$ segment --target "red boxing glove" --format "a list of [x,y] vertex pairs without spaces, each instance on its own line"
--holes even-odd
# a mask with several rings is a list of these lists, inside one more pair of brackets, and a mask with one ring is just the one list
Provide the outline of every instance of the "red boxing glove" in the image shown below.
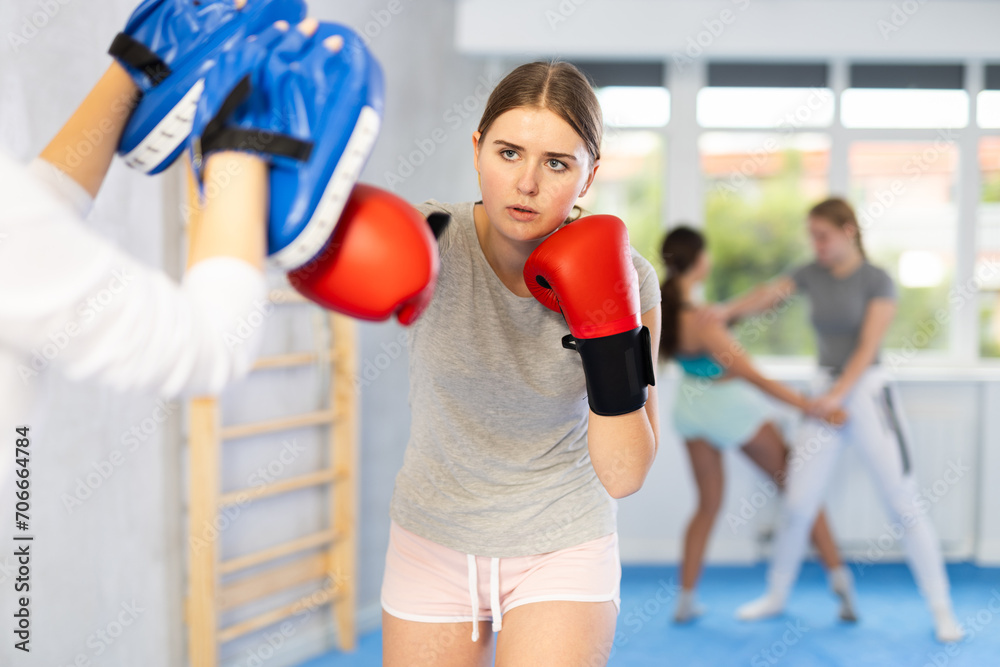
[[426,219],[414,208],[396,195],[372,186],[358,184],[354,189],[329,242],[313,260],[287,274],[291,285],[301,294],[321,306],[359,319],[384,320],[395,314],[401,324],[408,325],[415,321],[430,302],[439,270],[439,256],[435,238],[447,225],[448,216],[440,213]]
[[641,324],[638,278],[633,262],[626,227],[619,218],[608,215],[595,215],[581,218],[559,229],[537,247],[528,258],[523,271],[525,282],[536,299],[551,309],[563,314],[571,333],[563,339],[563,346],[578,351],[583,363],[591,411],[601,415],[622,415],[643,407],[648,397],[647,386],[655,384],[649,330]]

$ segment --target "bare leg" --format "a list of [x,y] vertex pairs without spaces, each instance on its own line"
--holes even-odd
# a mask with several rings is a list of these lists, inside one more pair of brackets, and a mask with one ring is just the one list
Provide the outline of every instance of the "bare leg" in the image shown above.
[[723,488],[722,458],[720,453],[705,440],[694,439],[685,441],[698,491],[698,504],[685,532],[681,569],[682,586],[674,614],[674,621],[678,623],[690,622],[705,611],[696,603],[694,590],[701,573],[708,540],[721,503]]
[[811,540],[816,547],[820,558],[823,563],[826,570],[831,571],[837,569],[843,565],[837,546],[834,540],[825,515],[825,511],[821,510],[818,514],[811,531]]
[[689,522],[685,535],[681,573],[682,589],[689,591],[694,589],[701,573],[707,542],[721,503],[723,486],[722,454],[703,439],[685,440],[699,494],[698,505]]
[[503,625],[497,640],[496,667],[521,667],[529,665],[544,665],[548,667],[601,667],[607,664],[613,645],[617,616],[617,611],[613,602],[588,602],[555,601],[530,603],[512,609],[503,615]]
[[[493,633],[488,622],[480,622],[480,639],[476,642],[471,641],[471,623],[426,623],[402,620],[383,611],[382,620],[383,666],[388,667],[485,667],[489,665],[493,646]],[[504,621],[505,631],[508,619],[505,614]]]

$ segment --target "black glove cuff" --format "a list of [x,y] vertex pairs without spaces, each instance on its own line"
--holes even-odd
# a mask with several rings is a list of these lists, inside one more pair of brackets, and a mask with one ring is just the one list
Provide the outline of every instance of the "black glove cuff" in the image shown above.
[[572,335],[563,336],[563,347],[575,350],[580,354],[584,369],[590,407],[594,413],[604,416],[612,416],[630,413],[644,406],[648,396],[647,386],[656,384],[651,352],[651,337],[647,327],[642,327],[610,336],[588,339],[574,339]]

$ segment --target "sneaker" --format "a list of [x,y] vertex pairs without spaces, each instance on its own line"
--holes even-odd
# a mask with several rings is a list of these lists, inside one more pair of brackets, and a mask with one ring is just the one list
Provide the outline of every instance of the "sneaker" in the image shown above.
[[943,605],[932,609],[934,619],[935,633],[937,641],[944,643],[960,642],[965,636],[964,631],[951,609],[950,605]]
[[678,624],[684,624],[692,622],[704,614],[706,610],[704,606],[697,602],[692,591],[682,591],[679,597],[674,616],[674,622]]
[[855,599],[853,587],[853,577],[849,569],[845,566],[840,567],[831,571],[828,576],[831,589],[840,601],[839,617],[842,621],[847,622],[854,623],[858,621],[856,610]]
[[760,620],[777,616],[783,613],[784,609],[784,601],[775,595],[769,593],[757,599],[745,604],[738,608],[735,615],[737,619],[745,621],[753,621]]

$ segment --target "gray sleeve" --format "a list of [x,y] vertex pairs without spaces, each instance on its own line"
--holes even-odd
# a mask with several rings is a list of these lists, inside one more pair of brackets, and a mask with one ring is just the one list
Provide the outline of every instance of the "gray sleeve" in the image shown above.
[[432,213],[441,212],[452,215],[452,221],[437,240],[438,244],[439,255],[443,257],[450,246],[451,242],[451,238],[455,231],[454,215],[447,205],[432,199],[416,205],[415,207],[425,218]]
[[807,286],[809,274],[813,266],[812,264],[807,264],[798,267],[785,274],[792,279],[795,284],[797,290],[803,292],[807,290]]
[[893,300],[897,299],[897,290],[894,282],[887,272],[878,267],[872,266],[867,283],[869,299],[883,298]]
[[647,260],[633,247],[631,253],[634,265],[638,275],[640,298],[640,313],[645,313],[660,304],[661,298],[659,279],[651,263]]

